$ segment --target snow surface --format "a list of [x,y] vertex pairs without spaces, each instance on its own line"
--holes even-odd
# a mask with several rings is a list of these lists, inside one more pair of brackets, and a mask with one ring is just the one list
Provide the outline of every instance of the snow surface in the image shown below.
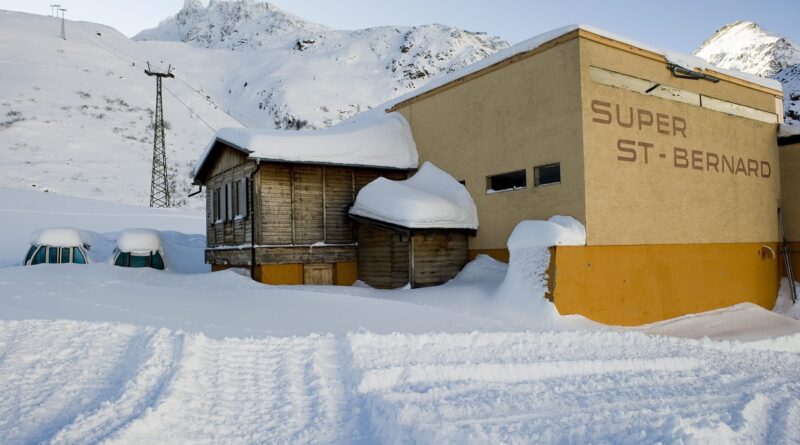
[[[66,21],[67,41],[60,39],[60,20],[50,17],[0,10],[0,159],[0,187],[13,187],[104,199],[133,204],[147,204],[149,197],[153,143],[152,116],[155,105],[155,80],[143,73],[146,59],[158,63],[146,50],[112,28],[94,23]],[[178,73],[179,79],[166,79],[163,93],[164,115],[167,122],[166,138],[171,194],[174,204],[202,207],[205,201],[200,196],[190,200],[186,196],[191,188],[190,174],[203,144],[215,133],[203,121],[215,128],[237,125],[236,121],[202,96],[182,83],[182,73]]]
[[351,214],[410,228],[478,229],[478,220],[476,207],[467,189],[450,175],[430,162],[425,162],[413,176],[405,180],[394,181],[383,177],[378,178],[361,189],[350,212]]
[[298,132],[292,132],[284,130],[260,130],[237,128],[221,128],[207,146],[197,165],[196,173],[204,163],[217,141],[221,141],[249,153],[249,158],[259,160],[316,163],[340,165],[382,167],[404,169],[417,168],[418,156],[410,125],[400,113],[370,113],[351,121],[328,128]]
[[[793,303],[791,300],[791,289],[788,281],[786,278],[782,279],[778,297],[773,311],[796,320],[800,320],[800,303]],[[796,291],[796,295],[800,296],[800,286],[795,282]]]
[[510,58],[516,55],[532,51],[546,43],[576,30],[581,29],[607,38],[656,53],[664,56],[666,61],[702,71],[711,70],[719,72],[757,84],[781,92],[782,88],[781,83],[775,80],[713,65],[698,57],[669,50],[661,49],[635,41],[595,27],[586,25],[568,25],[541,34],[502,50],[460,70],[438,78],[413,91],[384,103],[380,107],[388,110],[400,103],[477,72]]
[[148,254],[160,251],[162,250],[162,244],[159,232],[151,229],[126,229],[118,235],[116,242],[117,249],[122,252],[128,252],[136,254]]
[[43,246],[66,247],[81,247],[89,243],[88,236],[75,228],[64,227],[62,228],[49,228],[38,230],[32,233],[30,237],[30,243],[34,245]]
[[134,38],[153,55],[166,60],[249,127],[291,129],[328,127],[396,96],[411,90],[442,74],[453,72],[509,45],[496,37],[439,24],[415,26],[384,26],[355,30],[334,30],[289,14],[270,3],[249,1],[214,1],[205,6],[190,0],[177,14],[150,30],[143,31]]
[[[599,325],[576,316],[552,318],[547,325],[534,313],[522,314],[523,304],[510,316],[499,302],[510,275],[527,296],[542,300],[547,244],[581,243],[581,223],[562,216],[549,222],[560,230],[524,223],[512,241],[512,261],[510,267],[481,255],[446,285],[422,289],[380,290],[360,287],[260,285],[233,270],[192,275],[98,264],[0,268],[0,443],[390,443],[796,443],[800,437],[800,364],[797,331],[765,328],[776,339],[713,327],[721,342],[704,337],[704,325],[721,326],[732,319],[713,314],[683,331],[673,324],[670,337]],[[0,252],[13,251],[37,221],[118,232],[128,224],[161,228],[203,229],[205,221],[198,212],[159,210],[17,190],[1,190],[0,201],[5,235],[0,240]],[[778,316],[753,307],[735,321],[741,329]],[[184,245],[187,257],[203,258],[204,237],[200,243]],[[700,339],[676,338],[689,331]],[[726,339],[729,334],[748,341]]]

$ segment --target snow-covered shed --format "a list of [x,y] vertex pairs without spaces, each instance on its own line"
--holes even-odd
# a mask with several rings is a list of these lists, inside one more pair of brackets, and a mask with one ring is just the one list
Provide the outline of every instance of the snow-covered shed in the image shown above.
[[207,213],[207,239],[206,260],[216,270],[231,267],[251,267],[255,279],[269,284],[351,284],[357,279],[357,247],[353,222],[347,215],[361,187],[379,177],[405,179],[408,171],[417,168],[417,149],[408,124],[402,114],[381,112],[365,114],[330,128],[302,131],[225,128],[219,130],[206,148],[194,171],[194,183],[206,187]]
[[358,278],[371,286],[381,288],[395,288],[410,284],[412,288],[441,284],[453,278],[468,261],[468,237],[478,229],[478,219],[475,205],[466,188],[450,175],[427,161],[410,179],[396,181],[381,177],[366,185],[358,194],[349,214],[357,221],[358,261]]

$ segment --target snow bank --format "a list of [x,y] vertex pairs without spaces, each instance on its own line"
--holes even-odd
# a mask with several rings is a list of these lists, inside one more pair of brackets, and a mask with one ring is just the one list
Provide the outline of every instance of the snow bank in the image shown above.
[[251,129],[227,127],[219,130],[208,145],[198,163],[193,175],[196,176],[217,141],[222,142],[249,153],[249,158],[262,160],[312,163],[409,169],[417,167],[418,155],[409,124],[400,113],[369,113],[358,119],[353,119],[347,123],[317,130],[297,131]]
[[554,246],[581,245],[585,244],[585,227],[576,219],[566,216],[555,216],[546,221],[523,221],[519,223],[510,236],[507,244],[510,254],[508,271],[505,278],[492,296],[499,310],[509,318],[533,324],[539,327],[552,326],[560,317],[555,305],[546,298],[548,280],[547,271],[550,261],[549,247]]
[[425,162],[416,174],[407,180],[395,181],[381,177],[368,184],[360,191],[350,212],[351,214],[411,228],[441,228],[478,229],[478,220],[476,207],[467,189],[450,175],[429,162]]
[[735,70],[730,70],[717,67],[698,57],[662,49],[641,43],[592,26],[577,24],[566,26],[549,31],[502,50],[482,60],[450,74],[436,79],[415,90],[384,103],[379,107],[388,110],[400,103],[477,72],[517,55],[535,50],[542,45],[576,30],[584,30],[603,37],[662,55],[666,62],[680,65],[690,69],[698,69],[702,71],[712,71],[721,73],[757,84],[778,91],[782,91],[782,85],[779,81],[750,74]]
[[160,235],[157,231],[150,229],[127,229],[120,233],[117,239],[117,248],[122,252],[128,252],[136,254],[148,254],[162,250],[162,244]]
[[76,228],[65,227],[63,228],[50,228],[38,230],[31,234],[30,240],[31,244],[42,246],[67,247],[79,247],[89,243],[89,236]]
[[[791,299],[791,294],[789,280],[786,278],[782,278],[777,300],[773,311],[782,315],[798,320],[800,320],[800,304],[793,303]],[[794,283],[796,290],[796,294],[800,296],[800,286],[798,283]]]

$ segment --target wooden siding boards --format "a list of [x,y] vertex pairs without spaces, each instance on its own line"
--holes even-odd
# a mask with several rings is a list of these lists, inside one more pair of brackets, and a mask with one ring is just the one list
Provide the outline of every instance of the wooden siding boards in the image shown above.
[[[218,168],[220,164],[213,164],[211,171],[219,171],[215,175],[206,178],[206,204],[207,248],[247,244],[251,243],[251,235],[250,218],[236,219],[228,221],[218,222],[214,221],[213,208],[213,191],[220,188],[223,194],[225,184],[234,182],[250,176],[256,167],[255,163],[244,158],[244,162],[221,171]],[[223,153],[235,151],[229,150]]]
[[413,263],[413,283],[415,287],[431,286],[441,284],[453,278],[468,263],[468,238],[466,233],[460,232],[419,232],[412,236],[414,262]]
[[[250,175],[258,168],[253,185],[256,228],[256,264],[314,264],[357,263],[368,270],[372,268],[386,281],[382,287],[400,287],[409,282],[409,269],[410,245],[408,236],[392,231],[385,240],[380,233],[376,235],[374,252],[366,251],[364,259],[360,258],[353,221],[348,213],[359,190],[380,176],[395,180],[406,179],[408,172],[399,170],[273,162],[262,162],[258,165],[236,149],[218,150],[202,181],[207,187],[206,210],[208,243],[205,255],[207,262],[219,265],[248,266],[251,261],[251,235],[250,218],[216,223],[213,219],[213,190]],[[380,245],[384,243],[390,259],[385,260]],[[325,242],[324,246],[310,247],[317,242]]]
[[[256,247],[256,264],[310,264],[352,262],[357,262],[358,252],[356,245],[350,246],[323,246],[311,248],[307,246],[263,247]],[[206,250],[205,257],[207,262],[217,264],[249,266],[251,257],[251,248],[217,248]]]
[[403,235],[399,233],[367,224],[358,224],[358,275],[361,280],[373,287],[380,288],[394,288],[401,287],[408,282],[408,257],[409,245],[407,236],[403,242]]
[[260,244],[275,245],[289,245],[293,243],[292,216],[292,169],[291,165],[266,163],[260,166],[259,174],[260,192],[257,200],[260,207]]
[[382,288],[398,288],[410,282],[412,287],[425,287],[444,283],[455,277],[468,261],[468,235],[465,231],[397,229],[384,225],[359,219],[358,232],[358,278],[373,287]]

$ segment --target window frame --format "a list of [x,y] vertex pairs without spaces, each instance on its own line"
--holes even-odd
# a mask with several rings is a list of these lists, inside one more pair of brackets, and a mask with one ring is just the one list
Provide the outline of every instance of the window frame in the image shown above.
[[[514,170],[496,174],[486,176],[486,194],[491,194],[509,192],[515,191],[524,190],[528,188],[527,176],[527,169],[517,169],[519,170]],[[522,173],[524,181],[524,186],[519,187],[513,186],[509,188],[499,189],[494,189],[492,182],[494,178],[498,178],[504,176],[509,176],[513,174],[518,174]]]
[[[552,163],[534,166],[534,188],[551,186],[558,185],[562,183],[562,178],[560,166],[560,162],[556,162]],[[556,166],[558,169],[558,181],[553,182],[541,183],[540,174],[540,168],[551,168]]]

